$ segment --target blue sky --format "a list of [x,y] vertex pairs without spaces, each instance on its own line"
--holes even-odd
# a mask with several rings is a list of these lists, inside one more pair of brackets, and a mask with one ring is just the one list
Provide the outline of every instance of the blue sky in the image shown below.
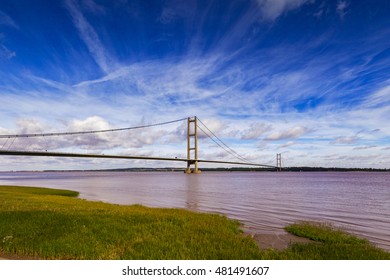
[[[276,153],[281,153],[285,166],[381,167],[390,168],[390,3],[386,0],[228,0],[224,1],[136,0],[101,1],[95,0],[26,0],[10,1],[0,0],[0,134],[116,128],[171,120],[196,115],[238,153],[254,162],[274,164]],[[16,140],[13,146],[0,139],[2,149],[26,148],[88,152],[185,157],[184,122],[131,134],[101,135],[80,139]],[[64,159],[3,158],[0,163],[0,170],[60,168],[73,168],[141,166],[160,166],[166,164],[149,162],[87,161]],[[200,137],[201,158],[233,159],[210,141]]]

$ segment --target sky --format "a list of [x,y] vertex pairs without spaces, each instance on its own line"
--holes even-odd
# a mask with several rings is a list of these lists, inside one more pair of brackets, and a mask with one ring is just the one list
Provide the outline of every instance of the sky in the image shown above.
[[[253,162],[276,165],[276,154],[281,153],[283,166],[301,166],[390,168],[390,1],[384,0],[119,0],[22,0],[14,1],[0,0],[0,135],[12,134],[77,131],[119,128],[156,123],[196,116],[223,141],[240,155]],[[141,130],[72,137],[48,137],[37,139],[0,139],[0,149],[19,149],[155,156],[186,157],[186,121]],[[183,166],[164,162],[49,158],[0,157],[0,170],[72,169]],[[199,159],[237,160],[216,145],[201,132],[199,136]]]

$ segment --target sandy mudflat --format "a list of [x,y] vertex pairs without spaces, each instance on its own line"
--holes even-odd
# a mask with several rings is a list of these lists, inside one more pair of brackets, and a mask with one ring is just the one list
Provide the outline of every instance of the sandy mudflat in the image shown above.
[[309,243],[314,241],[311,241],[311,240],[293,235],[288,233],[277,233],[273,234],[256,234],[252,235],[253,238],[261,249],[268,249],[283,250],[287,248],[290,244],[295,243]]

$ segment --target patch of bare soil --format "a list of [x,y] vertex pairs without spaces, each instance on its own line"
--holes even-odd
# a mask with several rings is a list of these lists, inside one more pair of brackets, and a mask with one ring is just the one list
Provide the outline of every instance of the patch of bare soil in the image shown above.
[[277,233],[273,234],[256,234],[252,235],[252,237],[256,242],[261,249],[268,249],[283,250],[287,248],[290,244],[295,243],[312,243],[313,241],[306,238],[300,237],[287,233]]

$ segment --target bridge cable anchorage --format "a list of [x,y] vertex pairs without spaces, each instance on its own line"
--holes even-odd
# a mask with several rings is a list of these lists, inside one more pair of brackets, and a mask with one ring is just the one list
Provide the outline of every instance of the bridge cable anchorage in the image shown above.
[[248,163],[253,163],[242,156],[235,151],[222,141],[219,137],[215,135],[215,133],[210,130],[198,117],[199,122],[217,139],[218,139],[220,143],[222,143],[223,146],[222,146],[216,141],[206,132],[200,127],[198,126],[199,129],[208,137],[215,143],[220,147],[226,151],[226,152],[240,160],[244,161]]
[[188,119],[186,118],[181,118],[183,119],[179,119],[160,123],[130,127],[113,129],[99,130],[68,132],[48,133],[26,134],[3,135],[0,135],[0,138],[13,138],[32,137],[39,137],[52,136],[73,135],[79,135],[88,134],[101,133],[119,131],[131,130],[145,128],[164,125],[178,122],[183,121]]

